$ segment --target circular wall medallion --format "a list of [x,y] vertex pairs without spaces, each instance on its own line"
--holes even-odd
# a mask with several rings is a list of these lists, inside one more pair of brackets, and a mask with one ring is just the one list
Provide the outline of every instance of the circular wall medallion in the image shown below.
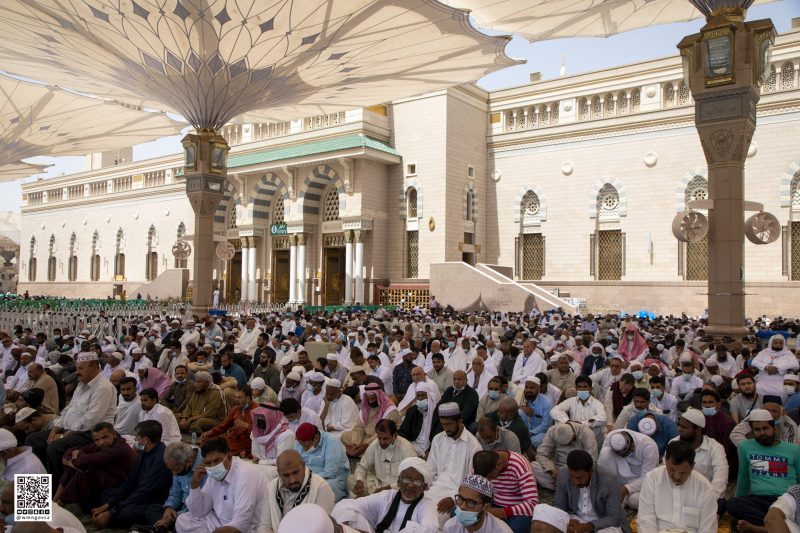
[[138,220],[139,216],[139,214],[137,211],[133,216],[134,220]]
[[106,217],[106,222],[109,223],[111,219],[111,217],[109,216]]
[[747,157],[750,158],[756,155],[758,151],[758,146],[756,142],[755,141],[751,141],[749,148],[748,147]]
[[656,153],[654,152],[649,152],[647,153],[646,153],[643,159],[645,165],[650,168],[654,167],[657,163],[658,161],[658,157]]
[[216,247],[215,252],[218,258],[222,260],[227,261],[233,258],[236,251],[234,245],[227,241],[221,241]]
[[645,93],[648,98],[653,98],[656,94],[656,89],[654,86],[650,86],[646,88]]
[[561,169],[562,174],[567,175],[571,175],[574,169],[572,162],[568,161],[567,161],[562,164]]
[[569,101],[564,104],[564,110],[567,112],[571,111],[573,107],[573,105],[571,101]]
[[495,169],[491,174],[491,178],[495,183],[500,181],[501,177],[502,177],[501,172],[497,169]]
[[435,230],[436,226],[435,222],[434,217],[430,217],[428,225],[429,227],[429,231],[433,232]]
[[164,213],[165,216],[169,216],[170,214],[170,210],[168,209],[166,209]]
[[191,253],[192,249],[188,242],[181,240],[177,240],[172,249],[172,253],[175,258],[182,260],[188,258]]

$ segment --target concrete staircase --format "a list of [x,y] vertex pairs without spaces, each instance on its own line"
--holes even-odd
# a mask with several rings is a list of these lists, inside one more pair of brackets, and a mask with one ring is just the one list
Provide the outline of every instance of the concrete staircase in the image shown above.
[[512,279],[513,272],[511,268],[497,265],[478,264],[474,267],[462,261],[430,264],[430,291],[443,306],[449,304],[459,311],[477,311],[481,310],[496,311],[525,312],[535,308],[541,311],[561,307],[568,313],[576,313],[576,308],[566,301],[555,296],[547,290],[528,282],[523,285]]
[[131,290],[128,286],[125,287],[128,298],[134,298],[138,292],[146,299],[157,299],[161,300],[171,298],[185,298],[189,280],[189,269],[167,269],[154,280]]

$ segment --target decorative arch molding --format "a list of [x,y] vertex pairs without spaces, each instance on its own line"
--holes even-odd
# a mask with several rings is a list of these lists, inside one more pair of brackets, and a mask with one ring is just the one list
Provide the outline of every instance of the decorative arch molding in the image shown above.
[[706,167],[695,167],[682,176],[675,190],[675,207],[676,213],[684,211],[686,208],[686,190],[690,182],[696,177],[703,177],[708,183],[708,172]]
[[214,232],[225,231],[226,215],[231,203],[234,203],[237,207],[241,205],[241,199],[235,186],[230,181],[226,181],[225,185],[223,198],[218,205],[215,211],[214,218]]
[[253,193],[252,198],[253,220],[268,220],[273,204],[273,199],[276,192],[283,198],[285,205],[288,205],[289,193],[285,182],[279,175],[273,172],[264,174],[257,184]]
[[115,235],[115,253],[125,253],[126,241],[125,233],[122,227],[119,227]]
[[[472,217],[472,221],[477,222],[478,220],[477,201],[475,187],[473,182],[468,182],[464,188],[462,196],[462,219],[467,220],[468,211],[471,209]],[[471,205],[467,204],[471,199]]]
[[407,205],[406,205],[409,189],[415,189],[417,194],[417,218],[422,220],[423,214],[423,197],[422,186],[416,179],[406,179],[401,192],[399,200],[399,215],[400,219],[405,220],[407,215]]
[[159,234],[154,224],[151,224],[148,229],[147,236],[147,240],[151,247],[154,248],[158,246],[159,242]]
[[514,199],[513,218],[515,224],[520,224],[522,221],[522,202],[525,195],[529,192],[534,193],[538,198],[540,203],[539,214],[539,219],[542,223],[546,220],[547,214],[547,206],[546,199],[540,188],[532,184],[529,184],[520,188]]
[[598,217],[598,196],[600,192],[606,185],[610,185],[616,189],[619,199],[619,217],[627,216],[627,195],[623,184],[617,178],[598,179],[592,188],[589,195],[588,209],[590,218],[595,219]]
[[74,255],[78,253],[79,249],[77,236],[76,232],[72,232],[70,236],[69,245],[69,249],[71,253],[71,255]]
[[779,191],[780,195],[780,207],[790,208],[792,204],[792,182],[798,177],[800,177],[800,158],[790,164],[784,172],[781,178]]
[[299,193],[303,210],[303,214],[319,215],[324,193],[328,186],[331,185],[337,189],[339,196],[339,208],[340,216],[345,214],[346,210],[345,193],[345,185],[339,173],[336,169],[327,164],[323,164],[315,166],[306,177]]
[[102,242],[100,238],[99,230],[94,230],[92,233],[91,249],[95,254],[99,254],[102,247]]
[[37,240],[35,236],[32,236],[30,241],[30,245],[29,252],[31,257],[35,257],[38,251],[38,247]]

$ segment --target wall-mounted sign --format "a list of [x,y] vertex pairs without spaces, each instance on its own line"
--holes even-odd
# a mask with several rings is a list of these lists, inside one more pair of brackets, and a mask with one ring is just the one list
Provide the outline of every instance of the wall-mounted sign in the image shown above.
[[287,224],[274,224],[270,226],[270,236],[283,235],[288,235],[287,228]]

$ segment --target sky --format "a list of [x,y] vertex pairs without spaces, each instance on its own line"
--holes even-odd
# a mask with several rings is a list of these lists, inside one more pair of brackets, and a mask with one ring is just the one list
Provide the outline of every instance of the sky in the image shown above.
[[[516,36],[507,46],[506,53],[510,58],[527,60],[525,64],[512,66],[484,77],[477,84],[483,88],[492,91],[528,83],[531,73],[540,72],[543,80],[559,77],[563,58],[567,75],[571,75],[669,56],[677,54],[676,44],[686,35],[696,33],[703,24],[703,20],[699,19],[693,22],[671,24],[642,29],[606,38],[585,38],[561,39],[532,43]],[[800,0],[784,0],[779,2],[751,7],[748,12],[747,20],[771,18],[779,33],[790,30],[792,18],[800,17]],[[134,146],[134,160],[139,161],[150,158],[179,153],[181,149],[180,135]],[[84,167],[84,157],[37,157],[26,161],[54,165],[43,175],[45,179],[82,171]],[[21,182],[38,179],[40,175],[8,183],[0,183],[0,211],[19,211],[21,206]]]

